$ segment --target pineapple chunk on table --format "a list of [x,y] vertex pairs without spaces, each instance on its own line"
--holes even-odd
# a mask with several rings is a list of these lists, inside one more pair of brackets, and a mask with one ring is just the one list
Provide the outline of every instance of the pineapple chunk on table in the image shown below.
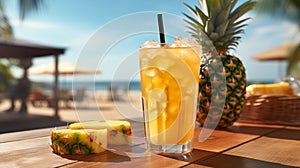
[[289,83],[276,83],[272,84],[256,84],[250,85],[246,88],[247,94],[258,94],[275,95],[294,95],[294,92]]
[[132,135],[131,131],[130,122],[126,121],[116,120],[107,120],[103,121],[97,120],[90,120],[92,121],[87,121],[74,123],[69,125],[69,128],[73,130],[88,129],[107,129],[107,133],[108,143],[110,145],[119,145],[128,144],[132,143]]
[[53,150],[53,152],[61,155],[70,154],[85,154],[100,153],[106,150],[107,146],[107,129],[91,130],[92,129],[78,130],[63,129],[61,130],[52,130],[50,136],[51,134],[51,146]]

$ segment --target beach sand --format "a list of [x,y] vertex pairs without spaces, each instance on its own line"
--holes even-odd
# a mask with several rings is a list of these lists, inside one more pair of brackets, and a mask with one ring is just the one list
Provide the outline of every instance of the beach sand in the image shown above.
[[[102,120],[117,119],[121,120],[142,121],[141,95],[140,91],[132,91],[125,93],[118,93],[118,99],[114,100],[110,100],[108,92],[98,92],[94,94],[86,95],[82,102],[73,102],[69,103],[70,108],[66,108],[61,102],[59,113],[59,118],[55,118],[54,109],[45,106],[41,107],[35,107],[28,101],[28,115],[20,114],[16,112],[8,113],[2,112],[9,108],[10,103],[9,100],[4,100],[0,105],[0,128],[0,132],[7,132],[39,128],[39,124],[42,127],[52,127],[59,126],[70,123],[74,122],[92,120]],[[19,106],[19,102],[16,102],[16,108],[20,107]]]

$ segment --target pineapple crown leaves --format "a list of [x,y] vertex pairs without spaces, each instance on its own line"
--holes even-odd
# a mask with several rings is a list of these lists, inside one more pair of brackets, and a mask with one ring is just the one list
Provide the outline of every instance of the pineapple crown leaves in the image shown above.
[[185,3],[184,4],[191,12],[194,16],[194,17],[187,15],[189,14],[183,13],[186,18],[185,20],[188,24],[188,31],[197,41],[201,41],[201,33],[204,32],[211,40],[218,51],[224,51],[226,52],[230,49],[235,49],[239,43],[240,38],[239,34],[244,33],[243,28],[248,25],[244,23],[251,18],[240,19],[241,17],[253,8],[256,3],[255,1],[249,0],[237,7],[235,7],[238,1],[239,0],[198,0],[200,8],[196,5],[193,7]]

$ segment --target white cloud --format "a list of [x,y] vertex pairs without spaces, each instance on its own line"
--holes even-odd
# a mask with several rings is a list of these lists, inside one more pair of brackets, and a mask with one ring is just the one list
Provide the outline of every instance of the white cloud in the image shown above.
[[14,19],[10,20],[10,21],[13,27],[24,27],[32,29],[41,29],[46,30],[44,29],[48,30],[59,29],[61,28],[61,25],[51,22],[47,22],[31,20],[27,20],[21,21],[18,19]]
[[[264,37],[267,35],[273,35],[269,37],[273,38],[275,37],[290,38],[292,41],[295,37],[297,38],[298,27],[297,24],[287,21],[283,20],[285,21],[278,21],[272,24],[268,24],[258,27],[255,29],[254,30],[253,35],[257,37]],[[298,37],[299,39],[299,36]]]
[[256,36],[265,35],[263,34],[274,32],[275,30],[273,25],[265,25],[267,26],[260,27],[256,29],[255,28],[254,35]]

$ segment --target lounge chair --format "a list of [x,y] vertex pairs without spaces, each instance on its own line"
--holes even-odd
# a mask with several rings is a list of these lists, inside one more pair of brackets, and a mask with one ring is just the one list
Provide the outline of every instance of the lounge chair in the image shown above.
[[51,104],[51,100],[50,96],[43,93],[42,91],[38,90],[32,90],[30,94],[28,99],[32,104],[35,107],[41,107],[45,105],[45,103],[49,106]]

